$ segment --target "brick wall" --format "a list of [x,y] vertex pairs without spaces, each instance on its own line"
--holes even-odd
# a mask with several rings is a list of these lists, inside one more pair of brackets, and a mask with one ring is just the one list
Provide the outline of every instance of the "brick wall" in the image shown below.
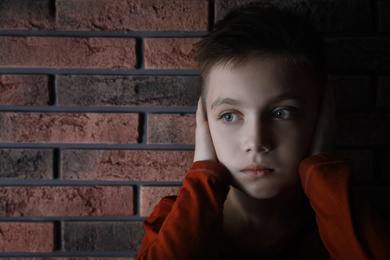
[[[143,237],[142,222],[162,196],[176,193],[193,158],[194,111],[199,92],[199,80],[194,60],[196,44],[214,22],[235,6],[252,1],[204,0],[106,0],[0,0],[0,256],[12,259],[134,259]],[[268,0],[261,2],[265,5],[273,4],[294,9],[310,17],[325,35],[329,51],[329,68],[333,77],[339,111],[338,118],[340,130],[337,149],[349,159],[354,170],[353,182],[358,192],[365,194],[386,213],[390,213],[390,204],[386,198],[390,193],[389,157],[390,137],[390,2],[383,0],[330,0],[298,1]]]

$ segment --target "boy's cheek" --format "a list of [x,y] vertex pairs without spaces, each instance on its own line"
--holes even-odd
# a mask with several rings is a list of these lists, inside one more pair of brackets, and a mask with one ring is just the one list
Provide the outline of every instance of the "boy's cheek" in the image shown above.
[[234,150],[234,146],[233,139],[235,138],[227,137],[219,131],[211,126],[210,132],[211,134],[213,144],[218,160],[221,161],[221,160],[226,161],[226,158],[229,157],[229,151]]

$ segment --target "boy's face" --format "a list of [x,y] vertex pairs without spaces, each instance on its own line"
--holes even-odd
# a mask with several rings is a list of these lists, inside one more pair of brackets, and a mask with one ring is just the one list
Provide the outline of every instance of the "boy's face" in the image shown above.
[[208,91],[206,99],[206,106],[210,130],[218,160],[229,169],[233,177],[233,186],[243,191],[252,197],[262,199],[272,198],[298,183],[299,178],[297,169],[300,161],[307,156],[316,120],[319,101],[318,87],[305,71],[297,66],[287,66],[283,68],[276,62],[265,60],[255,60],[236,67],[226,66],[217,66],[211,70],[207,84]]

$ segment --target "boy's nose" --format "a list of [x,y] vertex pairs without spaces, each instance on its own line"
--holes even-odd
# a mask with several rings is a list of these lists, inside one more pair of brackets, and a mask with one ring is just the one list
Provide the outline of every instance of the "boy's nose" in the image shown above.
[[244,140],[243,147],[245,152],[253,152],[257,153],[259,152],[266,153],[270,151],[271,149],[271,144],[272,134],[270,131],[269,127],[265,123],[260,120],[255,120],[255,122],[249,123],[246,129],[245,139]]

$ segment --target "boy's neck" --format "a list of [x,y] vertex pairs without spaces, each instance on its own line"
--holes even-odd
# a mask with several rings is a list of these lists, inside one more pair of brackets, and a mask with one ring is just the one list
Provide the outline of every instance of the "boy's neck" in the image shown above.
[[268,199],[256,199],[233,187],[230,190],[226,201],[224,205],[224,214],[235,214],[234,218],[241,222],[246,222],[246,224],[260,227],[267,224],[276,222],[285,221],[289,222],[300,216],[302,212],[303,198],[303,192],[300,186],[298,185],[292,187],[276,197]]
[[224,214],[222,250],[224,254],[240,258],[244,251],[250,257],[258,259],[263,258],[267,258],[275,252],[293,232],[301,222],[304,210],[304,196],[301,187],[297,185],[279,196],[271,199],[256,199],[232,187],[225,202],[223,214]]

